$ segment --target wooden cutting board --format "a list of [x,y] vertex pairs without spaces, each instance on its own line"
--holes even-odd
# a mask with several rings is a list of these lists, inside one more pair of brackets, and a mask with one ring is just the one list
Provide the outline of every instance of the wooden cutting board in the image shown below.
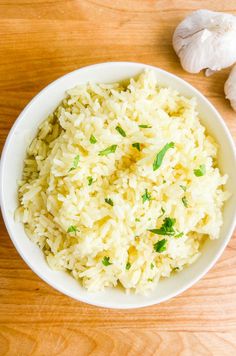
[[[223,356],[236,355],[236,236],[232,238],[223,255],[212,270],[196,285],[176,298],[156,306],[135,310],[120,311],[98,308],[77,302],[57,292],[38,278],[27,266],[19,256],[12,244],[1,220],[0,232],[0,355],[66,355],[160,355],[169,356],[216,355]],[[176,26],[185,15],[196,9],[207,8],[218,11],[226,11],[236,14],[236,0],[223,1],[143,0],[92,0],[88,1],[36,0],[0,0],[0,142],[2,147],[9,130],[20,112],[31,98],[46,85],[63,74],[89,64],[107,61],[137,61],[154,65],[169,71],[188,81],[208,97],[222,115],[233,135],[236,139],[236,115],[224,98],[223,86],[229,72],[228,69],[206,79],[205,74],[192,75],[183,71],[171,45],[172,34]]]

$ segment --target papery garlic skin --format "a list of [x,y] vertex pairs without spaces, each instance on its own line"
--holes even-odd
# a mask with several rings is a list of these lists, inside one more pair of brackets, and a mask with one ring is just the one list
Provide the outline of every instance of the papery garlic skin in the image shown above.
[[199,10],[194,12],[184,19],[177,27],[173,36],[173,46],[180,59],[182,67],[187,71],[191,73],[198,73],[203,69],[207,69],[206,75],[210,75],[215,71],[228,67],[236,62],[236,16],[224,13],[210,11],[208,10]]
[[229,76],[226,82],[225,83],[224,88],[225,94],[227,99],[229,99],[232,107],[236,112],[236,64],[231,71]]

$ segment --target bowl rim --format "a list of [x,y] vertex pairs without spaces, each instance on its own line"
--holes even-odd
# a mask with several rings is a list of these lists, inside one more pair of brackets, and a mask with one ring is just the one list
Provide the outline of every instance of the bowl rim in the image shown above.
[[164,297],[160,297],[158,301],[149,301],[140,303],[137,305],[132,305],[132,303],[123,304],[119,306],[111,301],[102,303],[89,301],[84,297],[74,295],[67,290],[57,285],[50,279],[49,279],[33,266],[32,265],[27,256],[23,251],[15,238],[15,234],[8,219],[3,198],[3,170],[6,154],[12,137],[19,123],[31,105],[44,93],[50,88],[57,85],[62,80],[77,73],[91,69],[99,69],[99,67],[107,66],[123,66],[132,65],[138,67],[148,68],[173,78],[190,89],[193,94],[196,93],[210,108],[221,124],[225,133],[231,150],[233,154],[234,160],[236,163],[236,150],[233,139],[227,126],[224,120],[220,114],[210,101],[199,90],[183,79],[172,73],[155,66],[146,64],[141,62],[123,61],[109,61],[107,62],[97,63],[82,67],[67,73],[59,77],[51,82],[36,94],[28,103],[20,113],[9,131],[2,150],[0,166],[0,203],[3,219],[10,238],[14,246],[21,257],[24,261],[36,275],[50,286],[63,294],[72,298],[75,300],[91,305],[99,307],[117,309],[135,309],[159,304],[172,298],[182,293],[193,286],[196,283],[213,267],[222,254],[232,236],[236,223],[236,207],[234,212],[232,221],[219,249],[210,263],[194,278],[189,282],[184,284],[184,286],[171,293]]

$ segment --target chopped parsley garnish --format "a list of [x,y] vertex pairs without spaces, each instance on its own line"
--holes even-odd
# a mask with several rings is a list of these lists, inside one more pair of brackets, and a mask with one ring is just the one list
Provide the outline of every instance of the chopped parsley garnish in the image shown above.
[[133,143],[132,146],[133,147],[137,149],[139,151],[141,151],[140,143],[136,142],[138,143]]
[[110,205],[113,206],[114,204],[112,200],[113,199],[107,198],[105,198],[105,202]]
[[154,264],[152,262],[150,265],[151,270],[152,269],[154,268]]
[[166,182],[166,180],[163,180],[163,184],[167,183]]
[[165,251],[166,250],[166,246],[165,246],[167,242],[167,240],[165,239],[163,239],[159,241],[154,244],[154,249],[156,252],[160,252],[160,253]]
[[103,260],[102,261],[102,262],[104,266],[108,266],[112,264],[110,261],[110,257],[104,256]]
[[77,167],[78,163],[80,159],[80,155],[77,155],[74,160],[73,162],[73,166],[76,167]]
[[168,149],[173,148],[174,146],[174,142],[169,142],[171,143],[167,143],[157,154],[155,159],[153,163],[153,171],[157,170],[161,165],[164,157]]
[[187,208],[188,206],[188,204],[186,196],[185,195],[182,199],[182,201],[185,207]]
[[131,266],[130,262],[127,262],[126,266],[126,270],[128,270],[132,267]]
[[93,181],[93,177],[91,176],[88,176],[87,178],[89,187],[91,184],[92,186]]
[[185,193],[187,189],[187,186],[180,185],[180,186]]
[[175,231],[173,227],[175,225],[176,221],[176,219],[168,217],[166,218],[165,218],[163,223],[161,227],[162,228],[157,229],[153,229],[147,230],[155,234],[162,235],[174,236],[175,235]]
[[203,165],[200,165],[198,169],[194,169],[194,172],[195,176],[199,177],[205,175],[206,171],[206,169],[205,164],[201,164]]
[[142,200],[144,204],[147,200],[151,200],[151,194],[147,192],[149,191],[146,189],[145,188],[145,192],[142,196]]
[[124,130],[119,126],[118,125],[115,129],[118,131],[121,136],[126,137],[126,134]]
[[152,126],[150,125],[144,124],[139,125],[140,128],[152,128]]
[[174,266],[173,271],[175,271],[179,270],[179,267],[175,267]]
[[139,218],[135,218],[136,223],[137,222],[140,222],[140,219]]
[[112,145],[103,150],[99,152],[99,156],[105,156],[111,153],[114,153],[116,151],[117,145]]
[[162,213],[159,217],[158,215],[158,219],[162,217],[165,213],[165,210],[162,206],[161,209]]
[[72,167],[69,169],[69,172],[77,168],[79,160],[80,160],[80,155],[79,154],[74,158]]
[[175,238],[179,238],[183,236],[184,234],[185,233],[181,232],[179,233],[174,236]]
[[153,282],[153,279],[152,278],[148,278],[148,282]]
[[72,225],[67,229],[67,233],[71,233],[72,232],[76,233],[77,229],[77,227],[73,225]]
[[91,135],[90,138],[90,142],[91,144],[95,144],[97,141],[97,140],[94,135]]

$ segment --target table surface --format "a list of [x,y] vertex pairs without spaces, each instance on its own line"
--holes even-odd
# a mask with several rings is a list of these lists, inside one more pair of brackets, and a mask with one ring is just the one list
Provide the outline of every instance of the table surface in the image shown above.
[[[140,355],[192,355],[236,355],[236,236],[232,238],[223,255],[212,270],[200,281],[189,290],[169,301],[155,306],[133,310],[121,311],[98,308],[80,303],[62,295],[40,280],[24,263],[13,246],[1,219],[0,231],[0,355]],[[236,138],[236,115],[224,98],[223,86],[229,72],[229,68],[208,78],[202,73],[194,76],[183,71],[171,45],[172,34],[177,24],[191,11],[202,8],[236,13],[236,0],[221,1],[145,0],[91,0],[87,1],[33,0],[0,0],[0,143],[2,147],[9,130],[20,112],[31,98],[46,85],[61,75],[86,65],[107,61],[134,61],[147,63],[167,70],[188,81],[208,97],[222,115],[231,131],[232,135]]]

